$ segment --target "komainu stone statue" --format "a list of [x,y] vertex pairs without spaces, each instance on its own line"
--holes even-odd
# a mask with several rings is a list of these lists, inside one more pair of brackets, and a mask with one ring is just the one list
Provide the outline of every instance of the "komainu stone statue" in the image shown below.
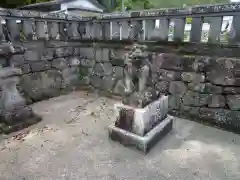
[[1,91],[0,106],[0,123],[4,123],[1,126],[1,131],[5,133],[9,133],[16,130],[23,128],[36,123],[40,121],[41,117],[35,114],[30,107],[27,106],[25,100],[20,94],[17,88],[17,85],[19,81],[19,77],[17,76],[21,75],[21,70],[17,68],[9,67],[2,68],[1,66],[0,71],[0,85],[2,92]]
[[125,56],[125,69],[124,73],[125,77],[125,95],[122,100],[122,103],[118,104],[115,104],[116,120],[114,124],[109,127],[109,134],[112,140],[116,140],[126,145],[133,145],[139,149],[146,153],[154,143],[156,139],[159,139],[171,130],[172,126],[173,118],[167,115],[168,111],[168,96],[162,95],[155,89],[152,79],[151,63],[145,45],[134,44],[131,49]]
[[124,73],[125,77],[125,91],[127,95],[126,96],[123,100],[124,104],[133,106],[138,107],[143,107],[150,103],[158,98],[158,92],[154,89],[150,87],[147,88],[147,83],[151,82],[151,78],[150,80],[151,74],[151,65],[150,61],[146,52],[146,46],[142,45],[136,45],[138,44],[134,45],[132,51],[129,52],[131,53],[126,54],[125,63],[125,69]]

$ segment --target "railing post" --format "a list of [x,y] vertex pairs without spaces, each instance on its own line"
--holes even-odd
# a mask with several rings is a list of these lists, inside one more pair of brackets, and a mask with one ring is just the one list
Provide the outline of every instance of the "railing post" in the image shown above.
[[239,44],[240,42],[240,22],[239,24],[240,20],[240,15],[235,15],[233,18],[231,29],[229,34],[228,37],[229,40],[227,41],[231,44]]
[[174,24],[173,39],[174,41],[181,42],[184,40],[184,36],[185,22],[185,18],[180,18],[176,19],[173,19]]
[[199,17],[196,17],[192,18],[191,28],[190,35],[190,41],[193,42],[200,42],[201,40],[201,34],[202,30],[203,18]]
[[209,17],[211,18],[206,18],[208,21],[210,25],[209,35],[208,40],[209,43],[216,43],[220,42],[220,36],[221,32],[222,22],[223,17]]

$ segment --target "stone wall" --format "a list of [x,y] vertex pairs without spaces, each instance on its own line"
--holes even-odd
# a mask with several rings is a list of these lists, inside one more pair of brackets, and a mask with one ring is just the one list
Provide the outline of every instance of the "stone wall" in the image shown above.
[[[235,131],[240,133],[240,76],[239,72],[240,68],[240,62],[238,58],[228,57],[203,56],[191,55],[187,55],[176,53],[162,53],[150,50],[148,53],[152,68],[151,70],[152,74],[150,78],[154,85],[154,88],[158,89],[161,93],[169,95],[169,107],[172,114],[190,119],[208,123],[215,124],[223,128]],[[90,84],[94,87],[108,93],[122,96],[124,93],[124,56],[128,53],[128,49],[124,46],[113,49],[109,44],[108,48],[104,44],[105,48],[96,47],[96,60],[94,63],[92,73],[90,77]],[[153,49],[152,47],[148,49]]]
[[48,47],[50,46],[45,43],[41,42],[36,42],[32,43],[28,43],[23,46],[28,49],[25,52],[23,51],[17,54],[12,55],[8,56],[10,57],[2,56],[1,60],[3,67],[7,61],[10,66],[20,68],[22,71],[21,80],[19,86],[20,91],[28,101],[30,103],[52,97],[57,96],[62,93],[66,92],[71,91],[77,88],[81,88],[86,86],[89,84],[88,71],[91,66],[92,62],[88,62],[91,60],[86,60],[85,57],[80,55],[85,53],[81,53],[81,47],[67,44],[63,45],[59,42],[57,46]]

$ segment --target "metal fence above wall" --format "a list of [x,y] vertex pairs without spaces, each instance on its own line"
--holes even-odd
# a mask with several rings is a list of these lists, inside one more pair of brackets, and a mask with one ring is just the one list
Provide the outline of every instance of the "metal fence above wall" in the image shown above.
[[[240,3],[230,3],[228,4],[224,4],[208,5],[182,8],[160,9],[154,10],[132,11],[122,13],[118,12],[106,14],[102,14],[96,17],[85,17],[71,16],[64,14],[44,13],[29,11],[25,11],[6,9],[0,9],[1,24],[0,25],[0,40],[3,42],[11,42],[39,40],[61,40],[65,41],[76,40],[122,40],[126,39],[143,41],[148,40],[154,41],[201,42],[204,36],[206,42],[213,43],[221,43],[238,44],[240,41],[240,25],[236,22],[240,21]],[[223,20],[227,16],[230,20]]]

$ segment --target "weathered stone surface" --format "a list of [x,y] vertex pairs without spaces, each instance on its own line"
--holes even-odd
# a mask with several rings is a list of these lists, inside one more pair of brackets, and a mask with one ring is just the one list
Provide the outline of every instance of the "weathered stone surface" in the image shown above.
[[157,72],[157,74],[159,78],[159,80],[164,80],[169,81],[176,80],[176,81],[181,79],[181,75],[180,72],[174,71],[170,71],[162,69],[159,69]]
[[41,100],[47,98],[59,95],[60,90],[62,86],[62,76],[60,71],[54,70],[48,70],[43,72],[39,72],[23,75],[20,84],[25,94],[35,101]]
[[190,83],[189,82],[188,87],[189,90],[203,93],[216,94],[221,94],[223,91],[223,87],[219,86],[213,85],[210,83]]
[[58,59],[54,59],[52,62],[52,67],[57,69],[61,69],[59,70],[67,68],[69,65],[68,66],[68,61],[64,58],[56,58]]
[[96,75],[100,76],[109,75],[112,73],[113,69],[112,65],[109,63],[96,63],[93,69],[93,73]]
[[199,114],[200,107],[195,107],[182,105],[180,107],[180,112],[181,114],[185,114],[187,116],[195,116]]
[[200,74],[192,72],[182,72],[181,77],[182,81],[187,82],[200,83],[205,81],[205,76],[204,74]]
[[20,68],[23,74],[26,74],[30,72],[31,70],[30,65],[28,64],[23,64],[21,65],[15,65],[11,67],[13,67]]
[[64,58],[56,58],[58,59],[54,59],[52,62],[52,67],[57,69],[61,69],[59,70],[64,69],[68,67],[68,61]]
[[110,49],[109,51],[110,59],[124,59],[124,58],[126,51],[123,49]]
[[40,54],[37,50],[35,51],[26,51],[24,55],[25,60],[28,61],[37,61],[41,60]]
[[[79,70],[79,68],[77,67],[71,67],[73,68],[68,68],[64,69],[61,73],[62,73],[63,82],[62,83],[62,88],[74,88],[78,86],[83,84],[83,77],[81,77]],[[87,86],[87,81],[86,84]]]
[[80,56],[83,58],[92,60],[95,59],[95,50],[91,47],[81,47],[80,50]]
[[210,96],[208,102],[208,107],[217,108],[221,107],[225,107],[226,103],[226,100],[224,96],[220,95],[208,95]]
[[73,55],[75,56],[79,56],[80,54],[80,47],[73,47]]
[[17,76],[21,75],[22,73],[21,69],[17,68],[9,67],[4,67],[6,68],[2,68],[0,71],[0,78],[2,79],[6,79],[10,77]]
[[96,61],[99,62],[108,62],[110,58],[109,57],[109,49],[105,48],[100,48],[96,50]]
[[170,95],[169,98],[169,105],[168,103],[169,107],[169,110],[179,110],[180,109],[181,101],[181,97],[177,95]]
[[208,71],[211,61],[212,61],[214,60],[209,57],[204,56],[200,57],[202,56],[198,56],[194,58],[196,59],[195,60],[192,66],[193,70],[196,72],[204,72]]
[[183,70],[182,61],[181,57],[173,54],[160,54],[156,56],[156,60],[157,64],[156,64],[159,68],[169,70]]
[[184,105],[190,106],[194,106],[198,107],[207,105],[208,103],[209,95],[207,94],[200,94],[195,92],[189,91],[182,97],[182,101]]
[[204,83],[188,83],[187,86],[189,90],[197,92],[201,92],[204,93],[206,84]]
[[94,60],[86,59],[81,59],[80,62],[81,60],[81,65],[85,67],[93,67],[95,62]]
[[186,86],[183,82],[179,81],[171,81],[170,84],[169,88],[169,92],[173,95],[183,95],[187,90]]
[[55,50],[54,48],[47,48],[43,50],[41,54],[41,59],[44,60],[49,60],[53,59]]
[[131,94],[131,95],[124,98],[123,100],[123,104],[128,105],[134,107],[143,108],[149,104],[157,99],[159,94],[158,93],[155,89],[151,88],[146,88],[148,89],[145,89],[143,93],[135,92]]
[[102,85],[102,78],[98,76],[94,75],[93,74],[90,78],[90,82],[93,87],[100,88]]
[[104,76],[102,79],[102,84],[100,88],[107,91],[111,92],[114,84],[115,84],[115,81],[116,79],[110,76]]
[[191,56],[185,55],[181,57],[182,65],[183,71],[188,71],[186,72],[193,71],[194,71],[193,66],[193,65],[195,61],[195,56]]
[[91,68],[81,67],[77,68],[79,69],[79,75],[82,77],[93,75],[92,74],[91,70],[92,72]]
[[240,94],[240,87],[226,87],[223,89],[223,93],[228,94]]
[[199,113],[199,117],[203,119],[204,120],[208,120],[206,121],[214,123],[224,128],[231,129],[233,130],[234,129],[239,131],[240,125],[240,111],[232,111],[224,109],[218,108],[219,109],[213,108],[200,108]]
[[123,67],[115,66],[114,66],[112,70],[113,70],[113,72],[112,76],[116,78],[120,78],[123,77],[123,73],[124,73]]
[[17,65],[21,65],[25,63],[25,60],[24,55],[13,55],[10,60],[11,61],[10,64]]
[[32,72],[34,72],[48,70],[51,68],[51,63],[47,61],[37,61],[39,62],[34,62],[30,63],[30,65]]
[[79,58],[75,56],[74,57],[70,57],[68,60],[70,66],[72,67],[79,66],[81,63]]
[[66,48],[62,48],[64,47],[60,48],[56,48],[54,53],[54,57],[58,57],[56,58],[60,57],[64,57],[68,55]]
[[227,98],[227,103],[230,109],[233,110],[240,110],[240,95],[228,95]]
[[54,53],[54,57],[65,57],[73,55],[74,51],[73,47],[63,47],[59,48],[56,48]]
[[220,71],[222,70],[213,69],[211,72],[207,72],[207,78],[212,84],[226,86],[233,86],[238,85],[240,84],[240,80],[239,78],[235,78],[233,73],[230,71],[224,70]]
[[203,93],[207,93],[216,94],[221,94],[223,91],[223,87],[214,85],[210,83],[206,83],[205,85],[205,89],[204,89]]
[[124,66],[124,60],[122,59],[110,59],[110,63],[114,66]]
[[168,94],[169,86],[170,83],[167,81],[160,81],[155,84],[155,89],[159,91],[161,93]]
[[124,95],[125,93],[125,85],[123,79],[121,79],[117,81],[116,84],[113,89],[113,93],[115,94]]

